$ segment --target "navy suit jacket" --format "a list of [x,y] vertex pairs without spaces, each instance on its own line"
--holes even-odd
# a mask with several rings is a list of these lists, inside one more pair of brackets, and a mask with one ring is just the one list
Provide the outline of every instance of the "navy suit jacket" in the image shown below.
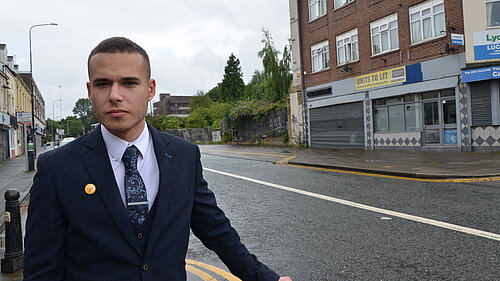
[[[185,259],[191,229],[207,248],[215,251],[231,272],[243,280],[255,280],[276,281],[280,277],[249,253],[225,215],[218,207],[214,196],[203,179],[199,148],[195,145],[173,136],[158,131],[149,126],[160,172],[160,186],[155,202],[156,212],[146,246],[142,249],[129,218],[118,189],[100,128],[62,147],[38,156],[37,170],[32,187],[26,228],[24,280],[111,281],[141,281],[160,280],[177,281],[186,280]],[[96,193],[89,195],[83,189],[88,183],[96,185]]]

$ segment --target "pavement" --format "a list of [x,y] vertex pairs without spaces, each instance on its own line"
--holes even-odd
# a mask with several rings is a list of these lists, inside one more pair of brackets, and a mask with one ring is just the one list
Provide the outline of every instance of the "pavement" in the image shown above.
[[[200,145],[202,154],[219,155],[217,156],[242,158],[281,164],[353,171],[405,177],[430,179],[500,177],[500,152],[483,153],[461,152],[392,151],[384,150],[334,149],[307,148],[286,146],[236,145]],[[8,189],[15,188],[21,193],[22,210],[22,223],[25,224],[27,207],[29,203],[27,197],[35,172],[27,172],[26,159],[24,155],[13,159],[0,161],[0,191],[3,195]],[[22,271],[10,274],[0,273],[0,281],[13,281],[22,280]],[[4,249],[3,237],[0,241],[0,256],[3,257]],[[5,202],[4,198],[0,196],[0,207],[3,213]],[[192,276],[188,276],[188,281],[201,280]],[[0,229],[1,237],[3,234],[3,225]],[[43,153],[48,150],[43,150],[38,153]]]
[[500,176],[500,152],[481,153],[477,152],[443,152],[409,151],[372,150],[350,149],[337,149],[307,148],[284,146],[227,145],[200,145],[201,153],[231,157],[239,157],[285,164],[363,172],[414,178],[436,179],[455,178],[472,178]]

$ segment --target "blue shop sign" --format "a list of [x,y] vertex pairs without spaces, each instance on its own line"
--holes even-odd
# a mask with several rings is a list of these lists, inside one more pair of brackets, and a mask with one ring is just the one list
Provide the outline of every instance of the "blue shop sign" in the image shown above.
[[484,45],[474,46],[474,59],[477,60],[482,60],[499,59],[500,57],[500,44],[491,44],[489,45]]
[[474,51],[474,60],[483,60],[500,59],[500,34],[499,30],[495,29],[493,30],[478,31],[473,33]]
[[444,132],[444,143],[447,144],[457,144],[458,142],[457,134],[457,130],[455,129],[445,129]]
[[466,70],[461,71],[462,77],[462,82],[470,82],[486,80],[495,79],[499,79],[500,77],[500,66],[494,66],[492,67],[488,67],[476,69]]

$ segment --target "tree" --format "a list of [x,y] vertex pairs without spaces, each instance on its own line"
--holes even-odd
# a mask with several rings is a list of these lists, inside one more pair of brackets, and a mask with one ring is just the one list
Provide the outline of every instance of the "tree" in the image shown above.
[[264,84],[265,80],[263,72],[259,71],[260,70],[255,70],[251,80],[245,87],[244,97],[255,99],[260,99],[264,98]]
[[218,83],[217,86],[216,86],[207,92],[206,94],[211,100],[215,101],[219,101],[221,100],[221,96],[220,91],[221,93],[220,86],[221,88],[221,83]]
[[54,140],[54,134],[56,131],[56,130],[61,128],[59,122],[51,119],[50,118],[46,120],[46,129],[45,131],[47,140],[50,141]]
[[65,132],[64,137],[78,137],[84,134],[84,126],[82,121],[75,116],[69,116],[66,118],[61,120],[61,123]]
[[242,73],[240,65],[240,61],[232,53],[228,60],[224,70],[224,76],[222,82],[220,86],[220,101],[225,102],[233,102],[238,100],[243,97],[245,84],[242,77]]
[[93,114],[92,108],[92,104],[88,98],[80,98],[75,104],[74,108],[73,109],[73,113],[79,116],[79,119],[85,129],[85,132],[89,132],[93,129],[92,125],[96,123],[97,123],[97,121]]
[[196,96],[193,97],[190,104],[190,112],[192,112],[200,108],[206,108],[211,106],[214,102],[209,96],[210,95],[206,94],[202,91],[198,91]]
[[291,58],[289,48],[289,46],[285,46],[282,58],[279,59],[280,52],[275,49],[272,36],[269,31],[263,28],[262,30],[263,36],[262,42],[264,45],[263,49],[257,54],[262,60],[264,69],[263,73],[264,77],[264,96],[270,101],[277,101],[287,96],[289,85],[292,79],[292,75],[290,66]]
[[74,108],[73,109],[73,113],[80,117],[92,115],[92,106],[91,101],[87,98],[80,98],[75,104]]

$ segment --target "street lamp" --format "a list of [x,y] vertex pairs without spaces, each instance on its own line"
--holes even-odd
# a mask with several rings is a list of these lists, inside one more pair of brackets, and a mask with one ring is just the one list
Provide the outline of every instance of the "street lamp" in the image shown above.
[[58,99],[53,101],[53,119],[52,130],[53,146],[55,143],[55,128],[54,128],[56,116],[55,118],[55,102],[62,102],[62,99]]
[[58,23],[46,23],[42,24],[35,24],[29,28],[29,39],[30,61],[30,84],[31,90],[32,122],[30,135],[31,145],[28,141],[28,170],[30,171],[34,170],[34,159],[36,155],[36,148],[35,125],[35,98],[33,81],[32,58],[32,29],[36,27],[47,26],[56,26]]

